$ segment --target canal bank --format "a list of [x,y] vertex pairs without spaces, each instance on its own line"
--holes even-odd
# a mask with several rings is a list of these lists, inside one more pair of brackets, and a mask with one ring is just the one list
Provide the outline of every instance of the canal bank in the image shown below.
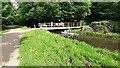
[[95,47],[106,48],[104,49],[115,50],[119,50],[120,41],[119,43],[120,39],[113,39],[101,37],[91,36],[87,36],[83,34],[71,33],[64,33],[66,32],[62,33],[59,35],[66,37],[66,38],[75,39],[79,41],[83,41]]

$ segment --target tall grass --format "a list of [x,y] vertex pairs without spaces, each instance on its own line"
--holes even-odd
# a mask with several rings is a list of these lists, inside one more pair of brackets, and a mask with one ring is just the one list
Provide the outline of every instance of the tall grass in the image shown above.
[[120,62],[118,55],[118,51],[111,51],[104,49],[99,48],[95,48],[90,45],[83,42],[79,42],[79,41],[66,38],[59,36],[55,34],[53,34],[43,30],[36,30],[32,31],[25,33],[24,34],[20,44],[20,66],[111,66],[113,68],[113,66],[118,66],[118,62],[119,64]]

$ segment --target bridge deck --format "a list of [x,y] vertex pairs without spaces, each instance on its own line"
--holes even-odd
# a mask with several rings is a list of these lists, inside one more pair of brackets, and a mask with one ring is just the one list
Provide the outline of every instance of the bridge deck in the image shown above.
[[40,29],[47,30],[66,30],[70,28],[71,29],[80,29],[80,27],[43,27]]

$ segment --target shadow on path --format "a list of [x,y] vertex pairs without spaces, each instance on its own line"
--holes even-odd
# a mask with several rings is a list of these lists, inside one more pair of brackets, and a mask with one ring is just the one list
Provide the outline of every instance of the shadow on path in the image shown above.
[[2,35],[2,37],[1,36],[0,39],[2,38],[2,57],[2,61],[5,62],[9,61],[10,55],[15,49],[19,47],[20,37],[20,35],[23,33],[10,33]]

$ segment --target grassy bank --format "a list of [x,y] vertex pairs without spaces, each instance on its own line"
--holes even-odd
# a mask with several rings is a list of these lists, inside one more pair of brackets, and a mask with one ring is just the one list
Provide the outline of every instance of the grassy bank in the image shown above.
[[17,29],[15,28],[27,29],[27,27],[26,26],[14,25],[8,25],[7,27],[6,25],[7,29]]
[[120,62],[117,51],[111,51],[99,48],[95,48],[86,43],[77,41],[78,40],[73,40],[66,38],[50,33],[46,31],[40,30],[35,30],[33,31],[29,31],[31,32],[24,33],[22,40],[21,38],[20,49],[20,66],[118,66],[118,62]]
[[4,33],[9,31],[7,28],[6,30],[2,30],[0,31],[0,35],[2,35]]
[[115,39],[120,38],[120,34],[115,33],[105,34],[94,32],[83,32],[77,29],[78,30],[71,30],[71,32],[75,33],[82,34],[90,36],[102,37],[107,38],[111,38]]
[[0,30],[0,35],[1,35],[6,32],[7,32],[11,29],[15,29],[19,28],[24,30],[27,29],[29,29],[25,26],[13,25],[8,25],[10,26],[4,25],[2,26],[2,30]]

